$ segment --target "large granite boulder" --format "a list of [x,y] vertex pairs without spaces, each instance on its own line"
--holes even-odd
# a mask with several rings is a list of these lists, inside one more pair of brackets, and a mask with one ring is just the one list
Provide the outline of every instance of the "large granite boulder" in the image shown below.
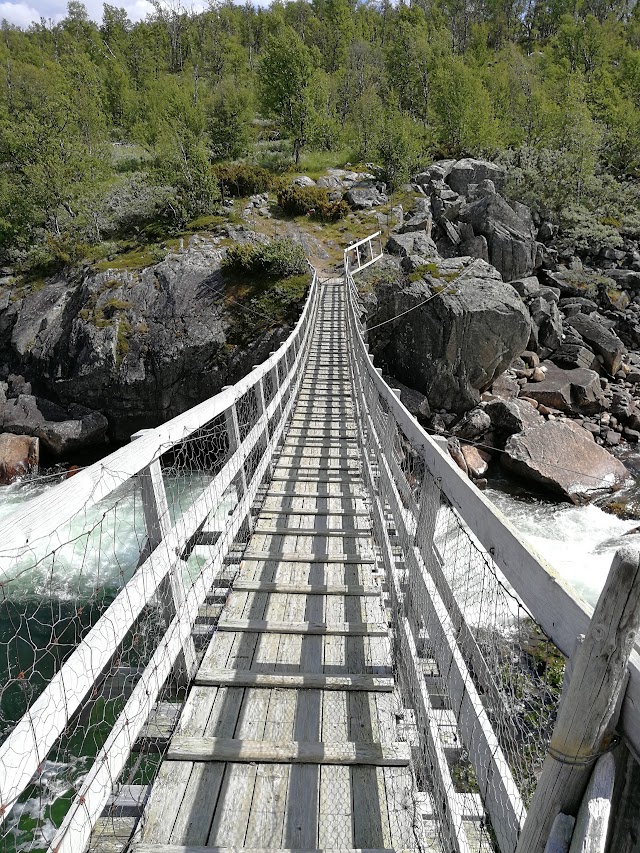
[[[39,289],[25,296],[18,291],[0,305],[0,363],[37,384],[37,398],[55,399],[65,408],[74,402],[108,416],[111,437],[124,442],[138,429],[156,426],[220,391],[222,387],[238,380],[275,349],[299,314],[295,303],[280,325],[273,325],[260,335],[253,330],[254,314],[235,309],[235,300],[227,300],[228,284],[221,274],[220,263],[225,251],[213,240],[194,236],[186,249],[167,256],[163,261],[139,271],[113,269],[50,279]],[[251,232],[235,229],[228,234],[235,240],[251,239]],[[57,439],[41,437],[57,446]]]
[[486,404],[485,411],[489,418],[493,428],[503,433],[512,434],[520,432],[527,428],[539,425],[545,420],[537,411],[531,403],[518,399],[507,400],[503,399],[497,399]]
[[0,435],[0,485],[5,485],[24,475],[37,473],[39,460],[39,439],[28,435],[16,435],[4,433]]
[[505,281],[516,280],[531,274],[541,264],[541,253],[536,238],[536,233],[530,213],[523,205],[518,205],[518,212],[499,193],[486,195],[466,205],[460,212],[460,220],[470,225],[473,229],[475,235],[483,235],[487,240],[490,261],[500,272]]
[[611,278],[620,286],[633,290],[640,290],[640,271],[625,269],[611,269],[607,271],[607,276]]
[[426,198],[419,198],[410,212],[407,213],[397,230],[400,234],[419,231],[424,232],[431,237],[433,218],[430,201]]
[[6,400],[0,408],[0,427],[5,433],[25,434],[39,438],[44,448],[56,458],[66,457],[79,450],[104,445],[107,439],[108,422],[105,416],[78,404],[72,404],[67,407],[62,407],[45,399],[26,394],[20,394],[15,398]]
[[602,494],[621,489],[629,476],[626,467],[603,448],[596,444],[591,434],[574,422],[547,421],[509,437],[501,462],[507,469],[521,477],[531,480],[559,494],[575,504],[583,504]]
[[468,196],[470,187],[473,183],[477,185],[486,180],[490,180],[500,187],[506,175],[505,168],[489,161],[470,158],[465,158],[456,162],[450,167],[446,176],[446,180],[450,187],[458,194]]
[[540,382],[528,382],[522,391],[522,395],[531,398],[548,407],[556,409],[569,414],[594,414],[602,411],[606,407],[599,376],[595,371],[583,368],[569,369],[563,369],[551,362],[545,362],[545,379]]
[[438,257],[438,251],[436,245],[426,231],[420,230],[407,233],[394,233],[390,234],[386,246],[386,251],[392,254],[408,257],[415,255],[427,258]]
[[596,311],[588,314],[579,313],[569,316],[566,321],[577,332],[596,354],[601,356],[603,365],[612,376],[619,370],[622,363],[622,357],[626,350],[622,341],[605,323],[603,318]]
[[558,306],[557,301],[547,293],[542,293],[533,298],[528,305],[532,322],[532,333],[528,348],[539,354],[541,358],[547,357],[561,346],[562,340],[562,320]]
[[376,325],[406,312],[403,316],[371,331],[370,342],[374,352],[401,381],[427,395],[431,408],[463,413],[478,404],[480,395],[526,346],[529,339],[530,323],[528,312],[515,291],[503,282],[498,272],[485,262],[467,257],[433,261],[431,273],[423,279],[402,285],[399,281],[379,288],[377,310],[370,316],[370,325]]
[[478,439],[491,429],[492,425],[491,418],[484,408],[478,407],[467,412],[453,428],[452,431],[455,436],[460,439],[471,441]]
[[354,184],[350,188],[345,194],[344,198],[351,208],[364,210],[388,203],[388,198],[385,184],[374,180],[365,180]]

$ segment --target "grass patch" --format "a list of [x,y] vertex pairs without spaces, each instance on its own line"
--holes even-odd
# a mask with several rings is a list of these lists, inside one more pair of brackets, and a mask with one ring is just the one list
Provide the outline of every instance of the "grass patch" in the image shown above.
[[[418,266],[408,277],[410,282],[415,282],[425,278],[425,276],[429,276],[432,278],[438,279],[442,276],[436,263],[428,263]],[[450,280],[445,274],[444,278],[448,281]]]
[[145,245],[138,245],[121,253],[111,260],[105,259],[99,261],[94,265],[95,271],[122,270],[139,270],[157,263],[165,258],[167,253],[167,249],[157,244],[147,244]]
[[118,367],[127,354],[129,349],[129,337],[132,329],[131,325],[127,319],[123,317],[119,317],[116,346],[116,360],[115,358],[116,367]]
[[[344,148],[337,151],[310,151],[302,153],[298,167],[294,170],[293,166],[289,172],[292,176],[302,174],[306,175],[316,180],[324,174],[330,168],[347,168],[347,164],[353,161],[353,151],[348,148]],[[357,166],[350,165],[348,170],[361,171]]]

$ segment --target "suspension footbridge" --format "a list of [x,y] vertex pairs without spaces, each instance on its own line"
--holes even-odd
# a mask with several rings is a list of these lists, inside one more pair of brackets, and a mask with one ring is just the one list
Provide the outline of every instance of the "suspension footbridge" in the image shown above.
[[354,275],[382,256],[375,234],[345,251],[345,276],[322,281],[313,270],[304,312],[287,341],[243,380],[163,426],[137,434],[131,444],[32,500],[0,525],[0,601],[8,628],[0,639],[4,685],[0,699],[0,849],[77,853],[201,853],[208,851],[407,851],[527,853],[544,849],[558,812],[576,813],[594,766],[620,741],[631,757],[640,753],[640,667],[634,645],[638,555],[621,550],[595,615],[522,540],[411,416],[371,362]]

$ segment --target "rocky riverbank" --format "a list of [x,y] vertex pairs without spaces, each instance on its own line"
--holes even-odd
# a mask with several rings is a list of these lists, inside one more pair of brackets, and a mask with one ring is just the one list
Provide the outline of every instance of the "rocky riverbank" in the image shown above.
[[448,437],[451,453],[463,469],[482,486],[489,464],[497,464],[577,504],[622,487],[629,476],[626,468],[610,451],[640,440],[640,258],[639,245],[627,240],[622,250],[599,246],[577,252],[561,240],[554,226],[499,192],[506,176],[503,167],[483,161],[439,161],[415,177],[412,188],[421,194],[387,241],[387,262],[359,279],[376,362],[409,389],[403,398],[427,428]]

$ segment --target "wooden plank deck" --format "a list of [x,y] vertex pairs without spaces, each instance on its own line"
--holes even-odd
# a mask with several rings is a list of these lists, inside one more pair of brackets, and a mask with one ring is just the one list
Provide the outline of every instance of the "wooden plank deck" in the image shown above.
[[132,851],[148,853],[215,850],[236,851],[413,851],[422,846],[420,811],[409,759],[410,750],[396,724],[401,703],[393,675],[390,641],[361,468],[355,426],[346,326],[345,282],[338,279],[325,285],[301,392],[258,517],[257,526],[240,566],[237,585],[226,601],[218,629],[210,641],[147,802]]

